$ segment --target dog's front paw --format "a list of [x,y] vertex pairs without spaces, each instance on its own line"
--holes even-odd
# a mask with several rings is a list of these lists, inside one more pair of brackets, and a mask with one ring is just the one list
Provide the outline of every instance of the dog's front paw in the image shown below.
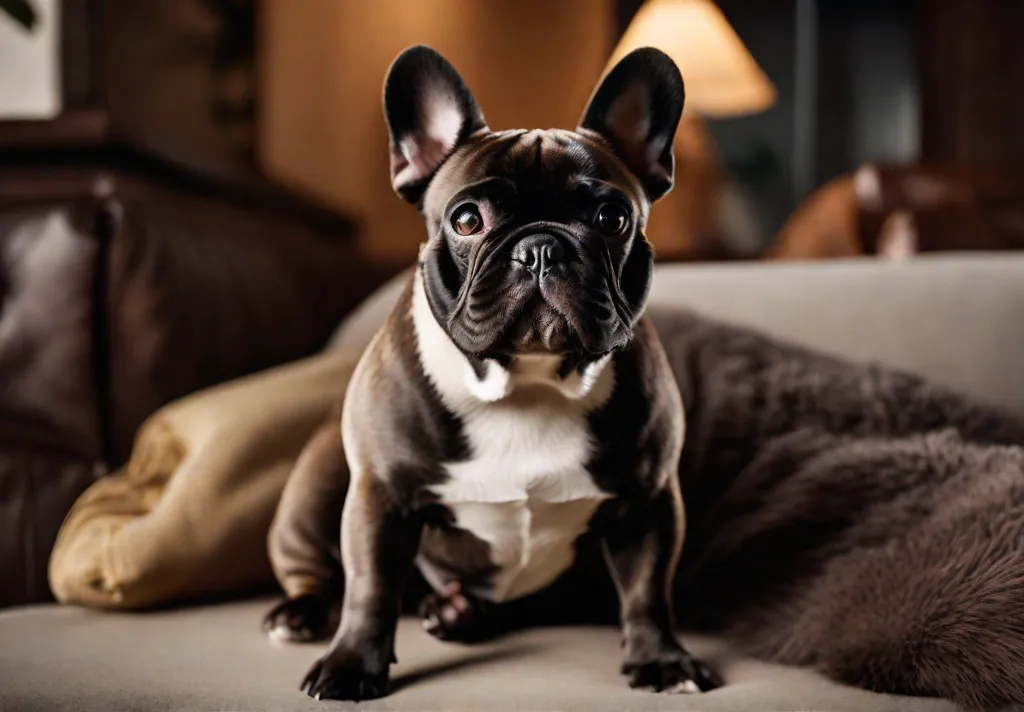
[[324,640],[330,636],[336,623],[332,604],[329,598],[315,594],[308,594],[284,600],[267,613],[263,621],[263,630],[273,642],[310,642]]
[[377,673],[368,672],[356,661],[342,659],[329,653],[314,664],[303,681],[300,689],[313,698],[319,700],[328,700],[359,701],[379,698],[387,695],[389,686],[388,671]]
[[622,665],[622,673],[628,677],[630,686],[634,688],[647,688],[659,692],[672,694],[705,692],[719,687],[723,684],[719,676],[710,667],[681,650],[668,652],[652,660],[628,661]]

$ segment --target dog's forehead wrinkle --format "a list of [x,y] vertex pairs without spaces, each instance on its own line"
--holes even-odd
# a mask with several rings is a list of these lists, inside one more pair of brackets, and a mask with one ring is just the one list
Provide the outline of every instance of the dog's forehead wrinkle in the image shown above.
[[560,195],[578,188],[582,181],[589,179],[606,179],[608,175],[583,144],[574,141],[568,132],[553,132],[549,130],[534,130],[518,135],[514,143],[506,147],[504,151],[492,157],[485,169],[489,176],[507,178],[514,187],[513,193],[528,200],[533,198],[554,199]]
[[527,198],[531,193],[546,200],[577,189],[587,180],[604,182],[621,188],[645,215],[643,191],[638,191],[636,178],[625,171],[606,143],[588,134],[564,129],[515,129],[486,133],[476,136],[457,150],[438,172],[428,188],[423,202],[424,210],[429,215],[440,216],[461,187],[489,178],[507,179],[513,188],[511,192]]
[[519,142],[524,150],[515,155],[519,168],[527,168],[547,174],[562,171],[589,173],[596,169],[597,163],[586,146],[575,139],[571,133],[558,130],[542,130],[538,129],[521,136]]

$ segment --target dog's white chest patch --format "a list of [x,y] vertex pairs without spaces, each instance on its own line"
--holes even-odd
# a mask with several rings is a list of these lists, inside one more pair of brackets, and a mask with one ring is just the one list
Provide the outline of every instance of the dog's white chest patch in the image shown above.
[[[609,359],[603,359],[569,387],[556,379],[560,357],[542,356],[525,358],[509,372],[488,361],[487,373],[481,379],[436,321],[427,302],[421,276],[417,274],[412,307],[419,356],[425,372],[447,407],[461,419],[470,457],[462,461],[441,463],[449,479],[431,490],[453,513],[456,525],[490,545],[492,563],[498,568],[487,590],[473,590],[476,595],[504,601],[530,594],[553,582],[573,561],[575,541],[585,530],[598,505],[609,496],[596,485],[585,467],[594,450],[587,415],[606,401],[613,388],[613,370],[604,368]],[[419,561],[428,580],[434,578],[427,562]]]
[[488,404],[463,418],[472,456],[468,461],[444,464],[450,479],[432,490],[455,516],[455,526],[467,530],[490,546],[492,561],[498,569],[488,590],[475,593],[500,601],[521,597],[547,586],[573,562],[575,541],[585,530],[597,506],[608,496],[595,484],[584,466],[593,448],[584,413],[543,403],[526,405],[502,402]]

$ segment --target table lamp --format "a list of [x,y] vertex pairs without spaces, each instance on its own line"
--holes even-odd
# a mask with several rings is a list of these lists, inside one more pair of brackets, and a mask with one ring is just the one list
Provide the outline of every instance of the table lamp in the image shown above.
[[646,232],[661,261],[715,259],[724,248],[723,230],[730,234],[730,241],[749,242],[757,227],[743,196],[725,178],[713,140],[700,119],[734,117],[762,112],[776,103],[776,90],[717,6],[709,0],[648,0],[639,10],[610,57],[606,71],[630,51],[643,46],[653,46],[667,53],[677,64],[684,78],[686,95],[683,119],[675,137],[676,166],[675,189],[653,210]]
[[615,49],[608,64],[609,69],[627,53],[642,46],[652,46],[665,52],[676,62],[683,76],[686,90],[685,112],[713,118],[733,117],[761,112],[776,103],[776,89],[758,65],[720,10],[711,0],[649,0],[639,10]]

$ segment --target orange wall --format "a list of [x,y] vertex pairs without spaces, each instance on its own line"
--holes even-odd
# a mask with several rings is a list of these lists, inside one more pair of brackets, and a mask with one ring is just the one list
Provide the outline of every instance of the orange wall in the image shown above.
[[425,230],[414,209],[401,203],[391,190],[388,172],[387,136],[381,108],[382,81],[388,65],[403,48],[420,42],[436,47],[457,67],[478,99],[492,128],[535,127],[574,127],[611,50],[614,15],[613,0],[268,0],[264,5],[261,69],[260,159],[265,170],[274,177],[356,217],[360,224],[359,239],[364,250],[378,259],[412,262]]

